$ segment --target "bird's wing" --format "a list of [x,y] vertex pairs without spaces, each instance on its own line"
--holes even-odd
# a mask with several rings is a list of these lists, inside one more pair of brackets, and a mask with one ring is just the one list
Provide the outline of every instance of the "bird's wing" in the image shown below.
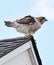
[[30,16],[25,16],[25,17],[19,20],[16,20],[17,23],[22,24],[33,24],[35,21],[34,17],[33,17],[29,15]]

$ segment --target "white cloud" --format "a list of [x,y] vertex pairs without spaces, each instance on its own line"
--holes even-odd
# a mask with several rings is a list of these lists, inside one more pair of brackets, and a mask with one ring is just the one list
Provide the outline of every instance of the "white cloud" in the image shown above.
[[46,16],[48,19],[53,20],[54,20],[54,1],[52,0],[51,1],[47,0],[39,0],[37,4],[34,5],[31,11],[31,13],[35,14],[33,15],[42,16]]

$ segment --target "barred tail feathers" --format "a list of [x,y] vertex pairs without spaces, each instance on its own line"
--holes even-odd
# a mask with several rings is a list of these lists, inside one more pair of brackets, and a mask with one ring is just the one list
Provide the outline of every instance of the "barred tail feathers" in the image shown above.
[[8,27],[13,27],[13,22],[8,21],[4,21],[5,25]]

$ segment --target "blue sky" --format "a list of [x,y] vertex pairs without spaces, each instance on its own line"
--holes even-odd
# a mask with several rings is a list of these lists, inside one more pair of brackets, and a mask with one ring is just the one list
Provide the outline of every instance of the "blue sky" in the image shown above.
[[38,17],[39,16],[45,16],[48,20],[49,21],[43,24],[43,25],[34,35],[35,41],[36,39],[38,49],[42,60],[43,65],[54,65],[54,50],[53,52],[54,46],[54,28],[53,30],[54,26],[54,1],[53,0],[49,1],[51,0],[0,0],[0,40],[3,39],[12,38],[24,36],[24,35],[17,32],[16,31],[14,28],[9,28],[4,25],[4,21],[7,20],[11,20],[11,21],[15,20],[19,18],[21,18],[27,15],[30,15]]

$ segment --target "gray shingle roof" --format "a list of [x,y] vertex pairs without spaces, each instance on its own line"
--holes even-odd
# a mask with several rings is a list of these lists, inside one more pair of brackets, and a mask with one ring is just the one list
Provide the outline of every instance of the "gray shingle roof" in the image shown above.
[[0,58],[4,56],[8,53],[22,45],[29,41],[33,42],[32,43],[33,48],[37,59],[39,65],[42,65],[42,62],[40,57],[39,54],[36,44],[36,42],[34,40],[33,36],[29,37],[24,37],[16,38],[12,39],[0,40]]
[[8,39],[4,40],[0,40],[0,58],[13,50],[22,45],[29,41],[31,38],[32,37],[20,37],[20,38]]

